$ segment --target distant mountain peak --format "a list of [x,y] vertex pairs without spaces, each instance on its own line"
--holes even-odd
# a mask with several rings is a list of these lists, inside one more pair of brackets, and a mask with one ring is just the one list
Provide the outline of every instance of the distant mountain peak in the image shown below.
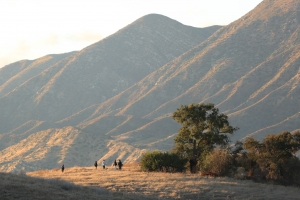
[[137,22],[142,22],[151,23],[156,22],[160,20],[173,21],[175,23],[181,23],[177,21],[166,16],[161,14],[151,13],[152,14],[148,14],[136,20],[134,23]]

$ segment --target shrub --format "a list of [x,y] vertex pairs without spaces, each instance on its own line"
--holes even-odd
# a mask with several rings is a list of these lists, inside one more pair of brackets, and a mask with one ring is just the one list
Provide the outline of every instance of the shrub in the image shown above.
[[220,176],[231,176],[235,170],[236,166],[235,165],[234,156],[226,149],[219,149],[217,148],[207,155],[201,164],[201,171],[207,171],[215,173],[219,175]]
[[142,155],[140,163],[142,172],[143,171],[156,171],[177,172],[181,172],[185,171],[185,166],[187,162],[187,159],[181,158],[177,154],[173,153],[156,151],[151,151],[153,152],[147,152]]

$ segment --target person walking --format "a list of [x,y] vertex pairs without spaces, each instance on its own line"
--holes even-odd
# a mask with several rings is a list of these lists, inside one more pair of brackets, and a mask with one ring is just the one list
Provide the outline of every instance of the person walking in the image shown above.
[[64,163],[61,168],[62,172],[64,172],[64,168],[65,170]]
[[97,165],[98,167],[97,161],[95,161],[94,165],[97,170]]
[[117,170],[117,161],[115,159],[113,165],[115,170],[116,168]]
[[105,161],[106,160],[103,160],[102,163],[103,169],[105,169],[105,164],[106,166]]
[[119,169],[120,171],[123,165],[120,159],[119,158],[117,165],[118,164]]

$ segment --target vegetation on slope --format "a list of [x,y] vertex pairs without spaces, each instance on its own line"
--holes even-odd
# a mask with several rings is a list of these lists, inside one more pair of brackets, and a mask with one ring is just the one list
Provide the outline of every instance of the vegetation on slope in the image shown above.
[[149,171],[165,171],[172,172],[177,171],[181,172],[185,170],[185,166],[189,165],[191,173],[197,173],[199,170],[207,175],[236,177],[239,176],[238,169],[244,169],[245,173],[242,178],[261,180],[269,179],[285,185],[300,185],[300,161],[296,154],[300,149],[300,132],[291,133],[287,131],[277,135],[271,134],[266,137],[261,143],[249,136],[244,143],[237,141],[235,146],[229,146],[229,139],[226,133],[232,133],[239,128],[232,127],[229,123],[227,115],[222,113],[219,114],[219,110],[211,103],[205,104],[191,104],[187,106],[181,105],[173,114],[173,118],[183,126],[179,129],[178,134],[175,138],[175,144],[171,153],[158,151],[148,152],[142,156],[141,161],[142,170]]

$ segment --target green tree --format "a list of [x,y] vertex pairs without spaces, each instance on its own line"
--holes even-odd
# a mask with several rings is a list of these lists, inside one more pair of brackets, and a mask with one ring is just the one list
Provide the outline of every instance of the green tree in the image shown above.
[[262,142],[257,141],[251,137],[247,138],[244,144],[244,149],[248,151],[248,158],[253,162],[257,164],[261,170],[267,173],[266,177],[267,179],[282,180],[292,180],[296,175],[299,176],[299,168],[294,166],[299,166],[299,160],[296,156],[295,153],[300,150],[300,131],[293,134],[289,132],[284,132],[276,135],[272,134],[268,135]]
[[228,144],[229,140],[228,133],[231,134],[238,129],[230,126],[227,115],[223,114],[224,113],[219,114],[219,109],[215,107],[211,102],[206,104],[191,104],[187,106],[183,105],[174,112],[172,118],[176,121],[182,125],[175,140],[175,144],[174,149],[181,157],[188,158],[190,162],[190,169],[192,173],[195,173],[196,171],[197,162],[205,157],[205,155],[213,150],[217,146],[224,146]]

